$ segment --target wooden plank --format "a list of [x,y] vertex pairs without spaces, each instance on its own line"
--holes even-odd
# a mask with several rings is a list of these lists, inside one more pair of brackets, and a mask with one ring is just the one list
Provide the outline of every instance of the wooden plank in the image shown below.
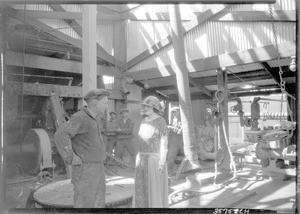
[[96,5],[83,5],[83,26],[82,49],[83,53],[82,66],[82,70],[84,71],[82,77],[82,83],[83,94],[85,94],[89,91],[97,88],[97,72],[96,67],[97,63],[96,50],[96,37],[97,33],[96,28],[97,28],[96,17],[97,9]]
[[[32,18],[20,11],[18,11],[10,7],[6,7],[6,9],[8,13],[9,14],[15,18],[20,21],[36,27],[36,28],[41,29],[45,31],[49,34],[66,42],[75,46],[75,47],[82,48],[82,41],[78,39],[75,39],[57,30],[53,30],[53,28],[49,26],[38,20]],[[114,65],[121,67],[124,65],[121,63],[112,56],[106,52],[103,48],[98,48],[97,51],[98,57]]]
[[[61,208],[69,208],[73,207],[74,202],[73,201],[74,194],[73,189],[73,184],[71,184],[71,179],[66,179],[68,180],[64,180],[50,183],[38,189],[34,194],[34,200],[41,205],[54,207]],[[130,178],[119,177],[114,177],[106,176],[106,196],[105,198],[106,206],[110,206],[119,202],[129,199],[133,196],[134,184],[134,179]]]
[[[222,54],[209,57],[205,58],[197,59],[187,62],[187,65],[190,73],[194,72],[198,72],[211,70],[215,70],[223,67],[227,67],[240,65],[270,60],[277,59],[277,53],[276,49],[272,44],[267,46],[259,47],[227,54]],[[136,80],[152,79],[155,78],[175,75],[174,71],[176,64],[171,64],[165,66],[155,67],[147,69],[134,71],[125,72]],[[288,41],[290,42],[279,43],[279,53],[282,58],[294,56],[296,52],[296,45],[295,41]]]
[[[230,11],[222,17],[213,17],[212,16],[211,21],[259,21],[263,21],[267,22],[271,21],[270,15],[270,11]],[[294,10],[274,10],[273,13],[274,20],[277,22],[295,22],[296,20],[296,11]]]
[[[75,73],[82,74],[82,63],[80,62],[62,59],[53,58],[49,57],[34,55],[29,54],[25,54],[24,57],[24,67],[41,69],[48,70],[65,72],[70,73]],[[6,58],[7,65],[14,66],[23,67],[23,54],[18,52],[8,51],[5,58]],[[115,77],[119,78],[123,77],[119,70],[114,67],[111,66],[97,65],[97,75],[100,76],[106,75]]]
[[64,112],[62,104],[61,104],[59,96],[55,94],[52,94],[50,97],[50,101],[51,109],[53,116],[53,118],[55,123],[56,131],[65,121]]
[[[270,75],[266,74],[263,70],[257,70],[259,71],[254,71],[248,72],[238,73],[234,75],[230,74],[228,76],[228,84],[239,83],[242,81],[239,79],[244,79],[245,83],[249,82],[250,83],[253,81],[257,80],[257,76],[259,76],[259,79],[262,80],[271,79]],[[155,87],[152,87],[153,90],[161,91],[164,93],[171,94],[175,94],[177,93],[177,89],[175,84],[173,83],[168,83],[168,85],[159,86]],[[196,78],[193,80],[204,86],[208,86],[217,85],[217,77],[215,76],[207,76],[209,77]],[[164,77],[160,79],[167,78],[168,77]],[[195,86],[191,86],[189,87],[193,87]],[[249,89],[246,90],[249,91]]]
[[261,64],[264,68],[270,75],[275,81],[280,87],[280,77],[279,72],[278,70],[280,69],[271,68],[267,62],[262,62]]
[[210,91],[204,86],[203,86],[197,82],[191,77],[189,75],[188,79],[189,77],[189,83],[198,88],[202,91],[203,91],[203,93],[209,96],[210,97],[212,97],[213,96],[211,91]]
[[[23,90],[22,89],[22,83],[20,82],[13,82],[9,81],[11,82],[5,82],[4,85],[4,91],[6,87],[10,88],[14,88],[17,94],[20,94],[36,96],[51,96],[52,93],[56,93],[58,96],[63,97],[82,98],[83,94],[82,91],[82,87],[74,86],[53,85],[49,84],[29,83],[25,82]],[[112,89],[108,89],[111,93],[109,97],[109,99],[123,100],[125,99],[123,95],[120,90]]]
[[[229,84],[242,82],[241,81],[239,78],[240,78],[247,82],[251,82],[252,81],[257,80],[257,76],[259,76],[261,80],[270,79],[271,79],[270,75],[265,73],[264,70],[259,70],[257,71],[246,72],[238,73],[234,74],[236,75],[229,74],[228,77],[228,82]],[[216,75],[214,76],[210,76],[198,78],[194,78],[194,81],[199,82],[202,86],[206,86],[217,85],[217,79]],[[166,90],[176,90],[176,85],[173,84],[175,83],[168,83],[167,85],[152,87],[152,89],[157,90],[163,91]],[[166,77],[162,77],[158,79],[168,78]]]
[[[2,3],[19,4],[110,4],[113,2],[110,0],[83,0],[85,1],[79,0],[1,0]],[[268,3],[272,4],[276,3],[276,0],[188,0],[184,2],[187,3],[192,3],[213,4],[249,4]],[[157,0],[152,0],[151,3],[156,4],[167,4],[178,3],[182,3],[182,0],[163,0],[165,1]],[[140,4],[149,4],[149,1],[145,0],[137,0],[133,3]],[[130,1],[126,0],[119,0],[118,3],[122,3],[125,4],[130,3]]]
[[[64,19],[69,25],[71,21],[73,26],[72,26],[74,30],[78,28],[79,29],[81,29],[81,30],[76,33],[82,32],[82,29],[81,27],[77,21],[78,24],[75,24],[74,20],[82,20],[82,13],[78,12],[50,11],[27,10],[26,10],[26,14],[32,18],[37,19]],[[103,14],[99,13],[98,15],[97,13],[97,20],[116,21],[121,19],[120,16],[111,14]],[[23,10],[18,10],[19,12],[23,12]]]
[[[128,69],[146,59],[161,49],[169,45],[173,42],[171,35],[169,35],[164,39],[160,41],[151,47],[147,50],[144,51],[134,58],[127,63],[127,69]],[[184,24],[183,23],[184,31],[184,35],[186,35],[189,31],[198,26],[201,24],[203,24],[215,15],[222,11],[225,7],[224,6],[220,6],[213,10],[208,10],[203,13],[202,13],[195,19],[188,23]]]

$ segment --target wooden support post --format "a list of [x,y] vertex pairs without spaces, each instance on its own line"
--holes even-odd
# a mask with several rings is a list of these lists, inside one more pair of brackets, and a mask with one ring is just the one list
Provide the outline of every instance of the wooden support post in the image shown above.
[[183,27],[182,27],[180,14],[179,5],[169,5],[170,21],[171,28],[172,32],[172,36],[174,47],[175,67],[175,71],[178,90],[179,101],[181,117],[183,138],[184,146],[184,152],[188,162],[185,167],[185,171],[187,171],[201,168],[201,167],[198,161],[197,149],[195,144],[195,140],[194,126],[192,114],[192,106],[189,85],[188,70],[186,62],[184,41],[183,38]]
[[[220,113],[218,128],[218,134],[220,141],[220,145],[219,145],[223,151],[225,156],[222,162],[219,167],[220,170],[230,171],[230,160],[229,151],[226,145],[225,136],[224,131],[225,131],[227,136],[229,141],[228,117],[228,99],[227,78],[227,71],[222,69],[218,69],[217,71],[218,89],[223,91],[224,92],[220,93],[220,97],[224,96],[223,101],[219,106],[219,113]],[[223,129],[223,121],[225,125],[225,130]],[[222,111],[223,115],[220,115]]]
[[[5,199],[6,186],[5,177],[6,177],[5,168],[6,164],[5,163],[6,158],[4,158],[5,150],[6,145],[5,140],[3,123],[1,123],[1,127],[0,152],[0,207],[4,209]],[[6,29],[6,14],[4,8],[0,8],[0,69],[1,73],[0,78],[1,83],[3,82],[5,65],[5,57]],[[3,120],[3,105],[3,91],[2,89],[0,94],[1,102],[1,111],[0,118],[2,122]],[[3,86],[3,84],[1,84],[1,89]]]
[[[127,35],[126,31],[127,31],[126,25],[126,21],[120,20],[118,21],[114,21],[113,25],[114,25],[113,37],[114,57],[119,60],[124,64],[128,63],[127,62]],[[127,107],[124,103],[123,101],[117,100],[115,102],[115,109],[118,114],[119,114],[120,110]],[[114,81],[114,88],[121,91],[122,81],[121,83],[122,79],[120,78],[115,78]]]
[[96,29],[97,29],[96,19],[97,13],[97,6],[95,5],[83,5],[83,32],[82,43],[83,43],[82,47],[83,57],[82,70],[83,76],[82,74],[83,82],[83,95],[90,90],[98,88],[97,87],[97,54],[96,50],[97,46],[96,39],[97,33]]

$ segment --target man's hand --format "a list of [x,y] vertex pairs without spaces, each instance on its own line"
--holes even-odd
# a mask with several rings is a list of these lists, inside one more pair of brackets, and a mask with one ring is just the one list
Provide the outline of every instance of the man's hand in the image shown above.
[[82,161],[77,155],[73,154],[72,166],[73,165],[82,165]]

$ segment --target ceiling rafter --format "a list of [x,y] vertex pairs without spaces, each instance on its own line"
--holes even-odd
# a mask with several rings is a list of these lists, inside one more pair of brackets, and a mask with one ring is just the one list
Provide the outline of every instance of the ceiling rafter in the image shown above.
[[[270,12],[268,11],[230,11],[222,17],[214,17],[210,20],[215,21],[264,21],[268,22],[273,20],[270,19]],[[292,21],[292,22],[296,21],[296,11],[292,10],[274,10],[273,13],[274,20],[278,22],[278,21],[285,22]]]
[[[187,62],[189,73],[207,71],[211,70],[215,70],[224,67],[228,67],[246,64],[277,59],[277,52],[276,48],[272,45],[266,45],[268,46],[259,47],[251,49],[235,52],[227,54],[222,54],[204,58],[192,60]],[[157,67],[147,69],[128,72],[126,72],[127,75],[132,77],[136,80],[141,80],[150,79],[175,75],[175,69],[177,65],[173,64]],[[293,42],[289,41],[289,42],[280,43],[278,49],[279,47],[279,53],[282,58],[294,56],[296,52],[296,46],[295,41]]]
[[[279,94],[281,93],[280,89],[276,88],[277,89],[265,90],[250,91],[238,92],[233,92],[229,95],[232,97],[238,97],[255,96],[266,96],[274,94]],[[194,100],[205,99],[209,99],[206,95],[200,92],[193,92],[195,93],[191,93],[191,99]],[[178,94],[170,94],[170,99],[174,100],[178,100]]]
[[189,80],[189,83],[196,87],[200,89],[200,91],[201,91],[208,96],[211,97],[213,96],[212,92],[209,90],[204,86],[198,82],[195,81],[192,77],[188,76]]
[[[72,26],[75,31],[79,34],[81,27],[75,20],[82,20],[82,13],[78,12],[71,12],[65,11],[62,7],[62,10],[57,9],[62,6],[57,5],[51,6],[55,11],[45,11],[27,10],[26,14],[33,18],[40,19],[65,19],[66,22]],[[151,13],[145,12],[142,16],[138,16],[131,12],[127,12],[119,14],[107,14],[99,12],[97,14],[97,21],[116,21],[121,20],[144,21],[164,21],[168,22],[170,20],[168,12],[158,13]],[[260,21],[271,22],[269,11],[227,11],[222,17],[216,16],[211,18],[210,21]],[[296,12],[292,10],[286,11],[280,11],[276,10],[278,11],[274,11],[274,19],[278,22],[296,22]],[[191,21],[193,16],[191,17],[182,17],[181,21]],[[197,16],[202,13],[196,12]]]
[[[2,0],[0,1],[4,3],[17,4],[51,4],[49,3],[56,4],[110,4],[113,2],[110,0],[59,0]],[[256,4],[260,3],[269,4],[267,3],[272,4],[276,3],[276,0],[189,0],[184,3],[192,3],[213,4]],[[163,0],[165,1],[157,0],[152,0],[151,3],[154,4],[167,4],[182,3],[182,0]],[[143,4],[148,2],[144,0],[143,0],[135,0],[134,3],[137,4]],[[118,0],[118,4],[122,3],[123,4],[129,3],[128,2],[128,0]]]
[[[56,30],[40,21],[32,18],[26,15],[26,13],[18,11],[8,6],[7,5],[6,10],[11,16],[12,16],[22,22],[26,22],[27,24],[35,26],[37,28],[47,32],[47,33],[60,39],[81,49],[82,49],[82,44],[81,40],[76,39],[69,36],[61,32]],[[118,60],[114,57],[106,52],[103,47],[101,47],[98,43],[97,45],[97,56],[102,59],[113,65],[115,65],[119,67],[123,67],[123,63]]]
[[[270,76],[263,70],[259,70],[257,71],[249,72],[245,72],[239,73],[232,75],[233,74],[228,74],[228,84],[237,83],[241,82],[240,78],[241,79],[242,79],[246,82],[251,82],[256,80],[258,75],[259,77],[260,75],[260,80],[263,80],[270,79]],[[202,85],[203,86],[210,86],[217,85],[217,76],[208,76],[206,77],[196,78],[193,80],[197,83]],[[163,86],[153,87],[154,90],[162,90],[160,91],[167,90],[172,90],[176,89],[176,85],[165,85]]]
[[[47,70],[57,71],[82,74],[82,64],[81,62],[71,61],[72,60],[59,59],[51,57],[40,56],[36,55],[26,54],[24,56],[24,66],[30,68],[42,69]],[[24,67],[23,66],[23,54],[18,52],[8,51],[6,54],[6,64],[12,66]],[[97,68],[97,75],[99,76],[106,75],[113,76],[118,78],[122,78],[122,75],[119,70],[111,66],[98,65]]]
[[280,77],[278,71],[278,69],[272,68],[271,68],[267,62],[261,62],[261,64],[264,68],[275,81],[280,87]]

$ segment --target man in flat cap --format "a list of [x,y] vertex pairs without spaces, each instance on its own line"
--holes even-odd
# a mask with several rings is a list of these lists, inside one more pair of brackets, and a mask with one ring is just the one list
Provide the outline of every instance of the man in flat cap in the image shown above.
[[68,122],[64,123],[56,132],[54,136],[54,142],[62,158],[67,164],[72,166],[72,182],[74,186],[74,208],[98,208],[105,207],[105,191],[106,193],[105,175],[103,163],[106,158],[105,148],[102,136],[100,132],[100,122],[98,118],[105,114],[105,113],[108,108],[108,97],[110,92],[104,89],[96,89],[88,92],[84,95],[84,99],[88,105],[73,115]]
[[122,159],[124,154],[125,149],[126,149],[132,158],[134,164],[135,162],[135,151],[133,143],[133,132],[134,124],[130,118],[129,117],[129,110],[127,109],[122,109],[120,112],[121,117],[118,121],[118,133],[116,149],[115,156],[121,159]]

